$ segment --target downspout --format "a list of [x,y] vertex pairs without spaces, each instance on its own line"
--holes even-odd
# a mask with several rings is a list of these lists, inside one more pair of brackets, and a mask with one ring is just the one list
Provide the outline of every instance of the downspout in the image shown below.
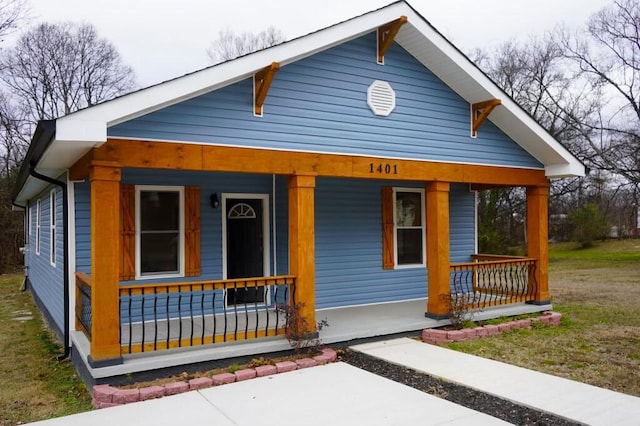
[[69,336],[69,286],[68,247],[68,230],[69,224],[67,223],[68,213],[68,192],[66,182],[60,181],[41,174],[35,171],[35,161],[31,161],[29,165],[29,174],[37,179],[47,182],[53,185],[59,186],[62,190],[63,200],[63,223],[65,224],[63,236],[63,282],[64,312],[64,353],[56,357],[59,362],[69,357],[70,353]]

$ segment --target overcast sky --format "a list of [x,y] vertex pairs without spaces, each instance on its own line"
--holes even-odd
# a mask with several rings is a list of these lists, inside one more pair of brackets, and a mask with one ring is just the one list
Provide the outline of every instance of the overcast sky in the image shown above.
[[[206,49],[222,29],[228,28],[237,33],[248,31],[257,32],[269,26],[273,26],[283,31],[288,40],[389,4],[390,0],[200,0],[30,0],[32,25],[38,22],[83,21],[94,24],[101,35],[109,40],[117,47],[125,62],[135,69],[139,86],[144,87],[208,66]],[[467,53],[476,47],[493,46],[511,38],[525,38],[533,34],[540,34],[560,23],[577,27],[585,23],[589,16],[612,2],[611,0],[409,0],[410,4],[451,41]]]

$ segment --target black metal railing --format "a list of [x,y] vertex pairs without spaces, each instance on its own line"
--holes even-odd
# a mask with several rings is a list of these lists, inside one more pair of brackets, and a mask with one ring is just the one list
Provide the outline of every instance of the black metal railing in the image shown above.
[[535,269],[537,265],[536,259],[518,257],[484,255],[473,255],[473,262],[450,264],[451,291],[452,297],[464,296],[470,307],[481,308],[499,305],[534,301],[536,293]]
[[76,274],[76,293],[75,304],[76,326],[76,330],[82,330],[90,341],[91,339],[92,312],[91,303],[92,292],[90,275],[89,277],[86,273],[78,272]]
[[286,317],[278,305],[293,303],[295,292],[295,276],[279,276],[241,279],[179,283],[151,284],[138,284],[122,286],[119,291],[120,321],[120,341],[122,353],[134,353],[258,338],[285,334]]

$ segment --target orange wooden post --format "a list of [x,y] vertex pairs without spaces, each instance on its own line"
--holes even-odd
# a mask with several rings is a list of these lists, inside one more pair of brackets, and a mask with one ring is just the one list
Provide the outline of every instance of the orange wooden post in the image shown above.
[[121,169],[118,163],[102,161],[93,161],[90,167],[91,197],[91,282],[92,288],[91,307],[92,311],[90,356],[89,361],[94,366],[109,365],[121,362],[121,355],[119,339],[119,239],[120,212],[119,205]]
[[428,299],[426,317],[440,319],[447,318],[449,307],[447,299],[450,294],[450,257],[449,224],[449,194],[450,184],[446,182],[427,182],[426,187],[426,210],[427,236],[427,259],[428,281]]
[[528,257],[537,259],[535,270],[530,273],[529,280],[535,280],[536,287],[534,304],[546,304],[550,302],[548,271],[548,208],[549,186],[536,186],[534,187],[527,187],[527,251]]
[[315,175],[291,175],[289,179],[289,252],[290,274],[296,277],[295,301],[303,304],[301,314],[313,328],[316,324],[315,315],[315,234],[314,201]]

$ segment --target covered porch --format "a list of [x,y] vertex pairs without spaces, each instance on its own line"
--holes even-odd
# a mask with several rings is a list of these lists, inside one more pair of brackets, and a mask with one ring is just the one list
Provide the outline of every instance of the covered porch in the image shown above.
[[[90,367],[100,370],[126,364],[139,357],[156,357],[158,353],[178,353],[202,350],[211,359],[230,357],[228,347],[239,348],[243,351],[270,352],[273,345],[287,350],[284,316],[280,308],[284,304],[300,303],[300,314],[312,325],[327,315],[329,326],[320,336],[325,343],[410,331],[446,325],[451,294],[471,295],[475,309],[487,310],[493,306],[516,305],[525,310],[542,310],[548,307],[547,251],[546,227],[548,183],[543,170],[393,160],[387,169],[374,167],[381,159],[341,155],[314,154],[152,142],[110,140],[101,147],[94,149],[70,170],[72,179],[89,178],[91,200],[91,274],[76,273],[76,321],[77,339],[88,342],[86,358]],[[120,244],[114,244],[121,227],[120,185],[123,168],[246,173],[247,164],[251,164],[251,172],[287,176],[287,219],[288,275],[258,277],[240,280],[202,280],[197,273],[182,282],[130,282],[123,286],[120,273],[123,266]],[[336,309],[316,309],[317,288],[316,185],[322,177],[399,182],[422,182],[426,237],[422,270],[427,273],[420,284],[428,297],[407,304],[373,303]],[[450,190],[453,182],[458,185],[510,185],[527,187],[527,216],[528,254],[526,258],[491,258],[467,254],[469,262],[451,262]],[[264,306],[247,304],[230,309],[216,302],[215,295],[240,288],[264,291]],[[383,206],[382,219],[378,226],[385,240],[392,237]],[[388,253],[384,245],[380,256],[380,273],[387,269]],[[163,311],[162,305],[174,306]]]

